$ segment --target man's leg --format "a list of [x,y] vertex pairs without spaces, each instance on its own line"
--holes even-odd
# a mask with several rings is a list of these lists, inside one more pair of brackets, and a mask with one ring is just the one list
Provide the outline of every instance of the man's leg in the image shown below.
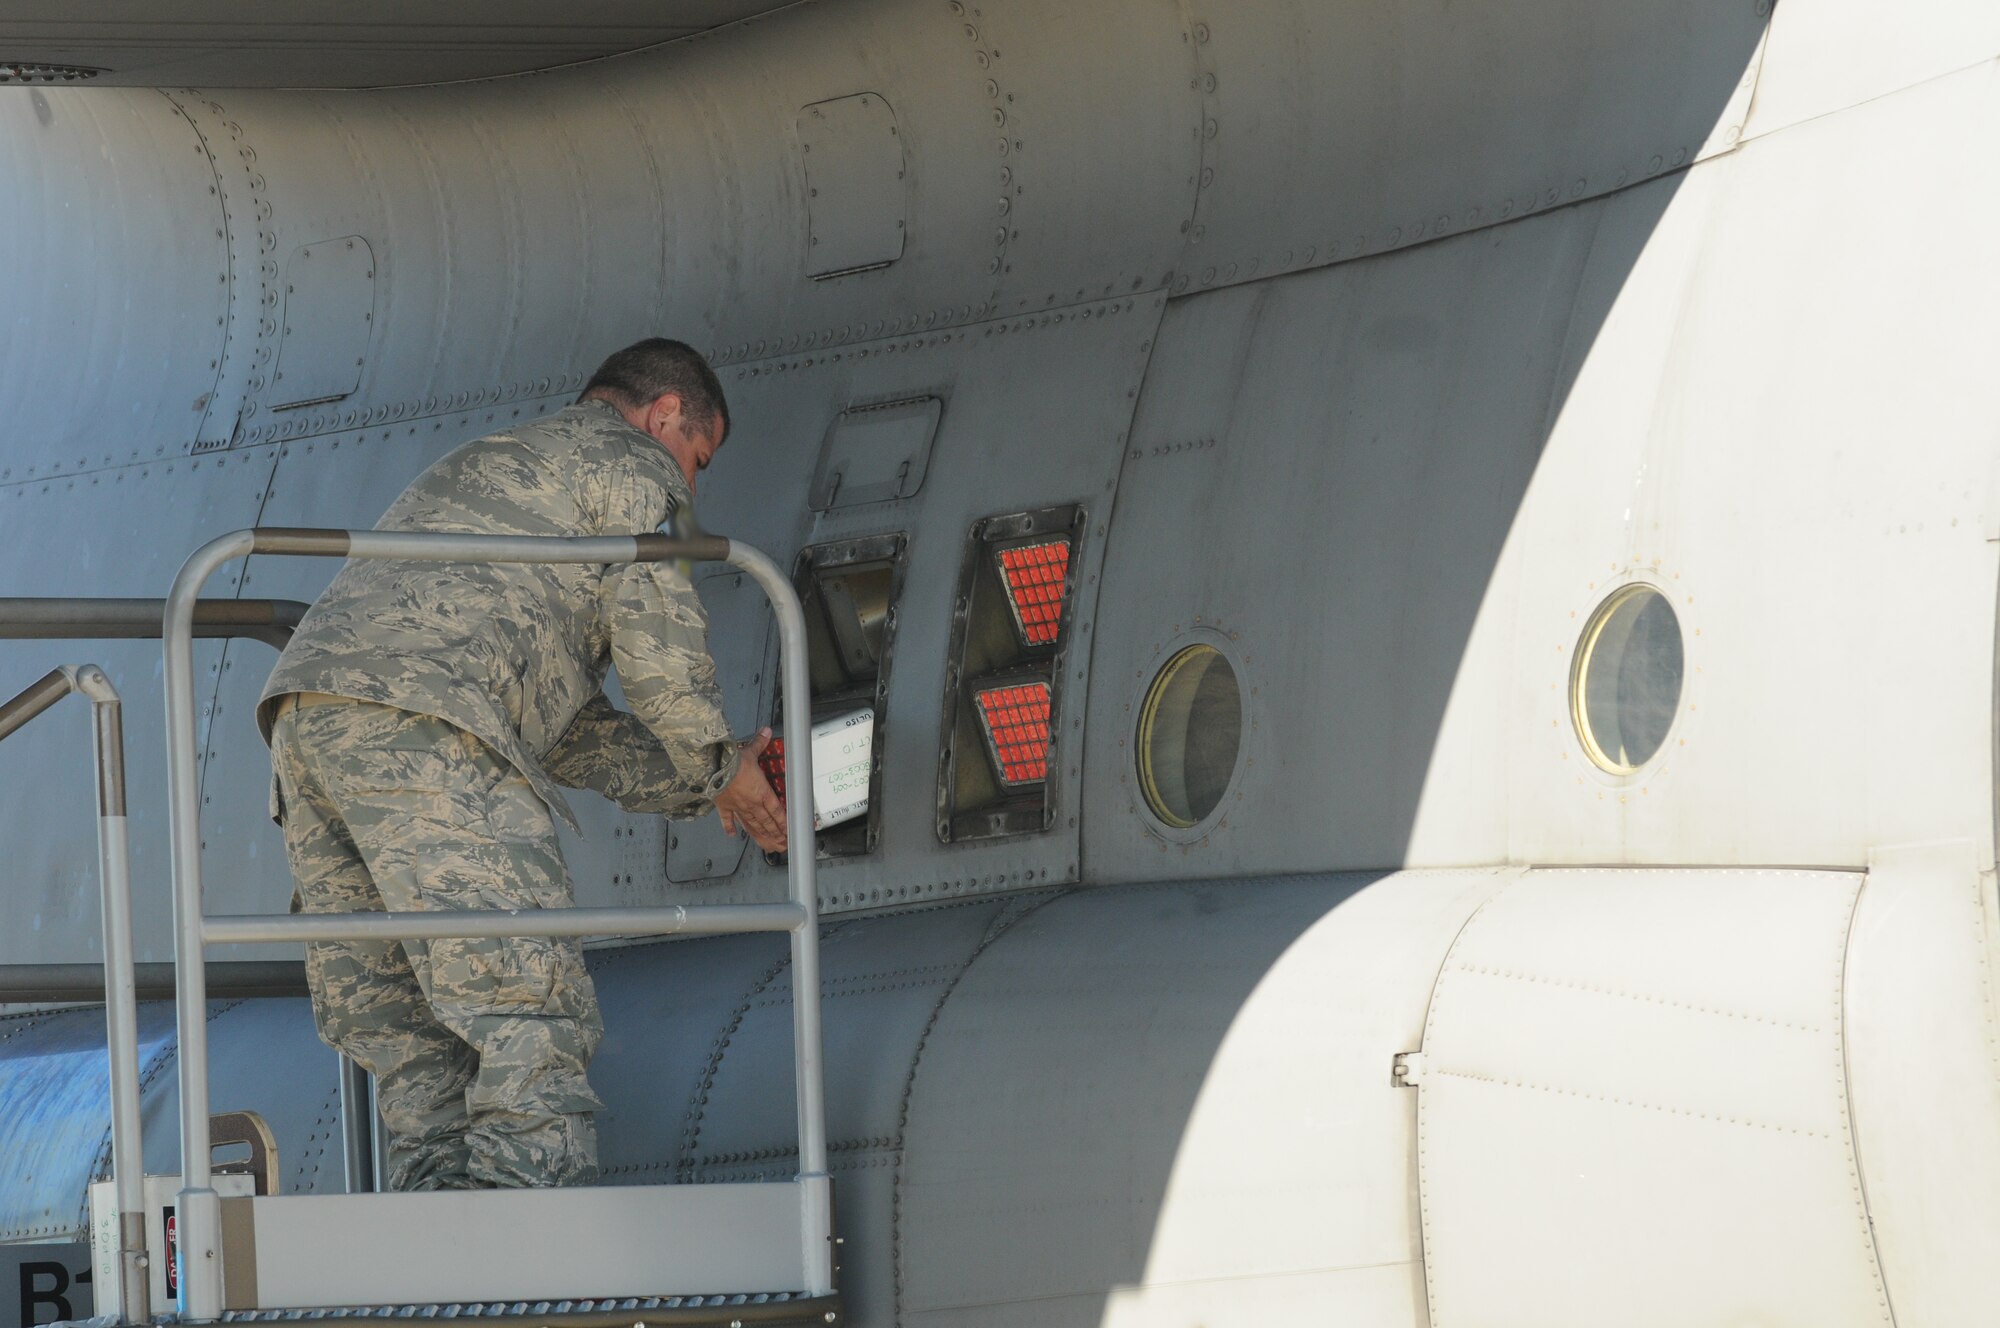
[[[577,942],[531,938],[445,939],[405,944],[434,1016],[476,1052],[476,1071],[467,1093],[469,1173],[474,1182],[503,1187],[583,1183],[595,1176],[596,1140],[590,1114],[602,1106],[585,1075],[603,1028]],[[568,907],[573,898],[549,814],[524,777],[477,739],[438,719],[390,711],[370,746],[355,746],[343,764],[336,796],[377,889],[391,910],[493,910]]]
[[[383,1119],[391,1134],[387,1181],[396,1191],[469,1185],[465,1093],[477,1068],[470,1046],[436,1022],[401,946],[394,942],[329,942],[306,946],[306,972],[321,1038],[375,1075]],[[295,910],[311,914],[380,910],[383,905],[362,857],[314,771],[322,745],[338,746],[341,734],[336,715],[310,725],[301,743],[295,710],[287,710],[274,724],[271,752],[285,803],[284,837],[296,884]]]

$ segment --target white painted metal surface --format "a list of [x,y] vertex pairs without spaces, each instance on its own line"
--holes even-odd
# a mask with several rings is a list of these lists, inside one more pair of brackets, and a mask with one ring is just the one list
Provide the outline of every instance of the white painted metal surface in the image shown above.
[[[119,1269],[121,1250],[119,1203],[111,1181],[94,1183],[89,1190],[89,1237],[92,1249],[93,1284],[91,1290],[96,1315],[118,1315],[130,1323],[138,1313],[137,1308],[125,1302],[120,1291]],[[146,1269],[150,1313],[172,1313],[177,1288],[170,1282],[168,1251],[170,1221],[177,1229],[176,1196],[182,1182],[178,1175],[147,1175],[142,1180],[144,1243],[150,1257]],[[221,1174],[214,1177],[215,1190],[232,1201],[249,1202],[254,1189],[254,1177],[241,1174]]]
[[1829,1325],[1892,1324],[1868,1219],[1847,1092],[1843,997],[1849,931],[1862,876],[1830,872],[1575,869],[1531,871],[1489,899],[1452,944],[1426,1018],[1417,1146],[1430,1321],[1546,1326],[1600,1324],[1612,1304],[1619,1322],[1637,1326],[1792,1321]]
[[1855,913],[1844,994],[1851,1112],[1879,1260],[1899,1325],[1979,1322],[2000,1299],[2000,1268],[1990,1256],[2000,1225],[1991,1196],[2000,1192],[2000,924],[1994,875],[1980,866],[1984,845],[1963,841],[1888,847],[1877,852]]
[[2000,48],[2000,11],[1977,0],[1916,0],[1889,10],[1865,0],[1819,0],[1807,5],[1776,6],[1771,18],[1768,68],[1760,78],[1748,135],[1756,136],[1822,116],[1851,110],[1953,73],[1988,63]]

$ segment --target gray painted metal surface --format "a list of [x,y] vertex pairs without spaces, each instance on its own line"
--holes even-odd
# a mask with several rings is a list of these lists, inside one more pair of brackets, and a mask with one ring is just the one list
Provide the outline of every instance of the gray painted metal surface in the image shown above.
[[354,235],[300,245],[286,263],[287,285],[277,313],[283,325],[272,370],[273,410],[296,409],[305,405],[331,402],[350,395],[359,384],[371,336],[375,305],[375,257],[365,236]]
[[198,0],[166,10],[136,10],[109,3],[74,4],[24,0],[0,19],[0,83],[67,85],[74,69],[92,86],[364,87],[483,78],[566,65],[696,34],[779,7],[776,0],[599,0],[584,11],[557,15],[533,0],[498,0],[471,11],[450,2],[334,9],[285,1],[248,7],[223,0]]
[[[224,527],[253,522],[269,481],[271,458],[266,451],[219,458],[177,458],[91,475],[60,477],[0,493],[0,511],[14,545],[9,566],[19,578],[5,588],[44,596],[123,596],[153,598],[163,595],[178,557],[157,546],[151,535],[182,541],[184,550]],[[0,959],[33,962],[83,962],[98,959],[94,835],[79,821],[74,834],[52,835],[35,831],[74,817],[63,782],[32,778],[34,771],[68,768],[83,738],[80,713],[53,715],[9,740],[0,754],[8,782],[5,870],[10,925],[0,929]],[[134,698],[127,733],[132,786],[128,820],[134,875],[134,929],[139,959],[167,959],[169,897],[165,889],[166,806],[158,791],[165,767],[159,710],[149,699],[159,687],[158,645],[135,639],[94,644],[92,654],[121,693]],[[200,641],[195,647],[196,669],[206,681],[204,711],[229,660],[225,648],[240,650],[261,683],[273,658],[268,646],[254,642]],[[25,676],[63,662],[76,648],[63,642],[19,642],[4,647],[10,675]],[[121,532],[113,544],[88,544],[69,557],[35,553],[90,529]],[[284,895],[275,886],[265,898],[280,908]],[[234,591],[234,577],[226,574],[222,586]]]
[[[604,884],[607,865],[611,898],[632,899],[651,897],[652,880],[664,857],[668,881],[679,883],[703,882],[732,876],[750,849],[748,836],[726,834],[718,817],[662,824],[656,818],[619,816],[615,809],[592,804],[582,815],[590,819],[582,844],[565,844],[565,860],[579,865],[572,872],[594,892]],[[725,715],[735,733],[748,735],[758,730],[770,718],[761,699],[772,691],[763,684],[774,652],[767,648],[771,618],[761,592],[740,573],[719,568],[694,583],[709,616],[710,645],[724,699]]]
[[[109,1154],[104,1016],[97,1006],[0,1016],[0,1096],[20,1106],[0,1119],[0,1242],[81,1237],[85,1226],[85,1188],[103,1175]],[[315,1036],[307,1001],[297,998],[215,1002],[209,1007],[217,1104],[224,1110],[255,1109],[269,1120],[279,1141],[280,1187],[284,1193],[339,1193],[343,1187],[335,1057]],[[138,1007],[144,1154],[152,1175],[178,1171],[177,1072],[171,1003],[145,1000]]]
[[[9,593],[160,595],[179,553],[220,530],[260,523],[365,525],[443,449],[563,401],[602,353],[647,332],[691,336],[721,361],[737,428],[702,484],[704,520],[791,558],[824,541],[904,533],[910,545],[887,700],[879,850],[822,864],[830,1128],[849,1303],[858,1322],[945,1325],[1507,1321],[1964,1323],[1991,1315],[2000,1187],[1994,645],[2000,494],[1991,448],[2000,261],[1983,228],[2000,200],[2000,12],[1984,2],[1371,5],[850,1],[805,6],[671,48],[524,80],[371,93],[1,91],[0,257],[25,280],[0,366]],[[600,1064],[608,1180],[742,1180],[787,1169],[787,962],[769,937],[594,950],[610,1031]],[[1083,506],[1053,829],[946,847],[932,830],[949,623],[968,528],[985,515]],[[1591,763],[1569,689],[1582,631],[1606,597],[1641,584],[1671,598],[1687,665],[1660,756],[1627,773]],[[868,93],[892,106],[903,153],[902,250],[885,266],[813,279],[814,187],[798,134],[800,111]],[[1176,832],[1146,809],[1135,744],[1158,667],[1196,641],[1220,651],[1240,685],[1244,733],[1215,812]],[[275,913],[287,893],[249,717],[265,655],[218,646],[203,818],[217,909]],[[777,872],[716,833],[598,810],[566,848],[587,905],[774,901]],[[378,258],[367,363],[340,402],[278,412],[276,303],[300,247],[357,234]],[[326,1161],[288,1184],[338,1186],[332,1066],[297,1002],[254,1002],[215,1015],[218,1081]],[[87,830],[33,783],[0,802],[12,908],[0,959],[88,959]],[[921,488],[822,509],[811,479],[842,412],[927,395],[943,403]],[[752,594],[720,578],[704,586],[738,726],[770,718],[774,654]],[[159,802],[134,778],[141,943],[162,954]],[[238,593],[311,598],[331,570],[253,558]],[[81,1201],[74,1160],[6,1198],[30,1225]],[[106,668],[128,694],[150,695],[150,656],[109,650]],[[1767,1259],[1700,1243],[1726,1223],[1761,1232]],[[0,1042],[8,1102],[42,1082]],[[56,656],[8,644],[8,667],[30,678]],[[859,235],[891,213],[878,193],[852,214]],[[1684,1220],[1650,1243],[1627,1234],[1672,1212]],[[1495,1206],[1539,1221],[1491,1235]]]
[[903,254],[907,224],[907,160],[892,106],[878,94],[861,93],[802,108],[796,124],[807,188],[809,218],[807,276],[817,280],[889,265]]
[[[84,1192],[89,1182],[105,1175],[110,1160],[109,1089],[104,1014],[102,1006],[40,1014],[12,1015],[0,1020],[0,1047],[7,1051],[0,1073],[11,1108],[0,1122],[0,1156],[5,1156],[7,1184],[0,1185],[0,1241],[82,1238],[85,1226]],[[134,1039],[141,1063],[156,1071],[159,1058],[171,1041],[171,1021],[156,1004],[141,1005]]]
[[[1085,790],[1086,856],[1107,879],[1154,879],[1196,854],[1275,871],[1331,862],[1351,869],[1412,860],[1411,826],[1435,767],[1433,751],[1491,582],[1468,570],[1496,568],[1579,366],[1565,349],[1590,347],[1625,274],[1678,189],[1677,177],[1477,235],[1435,242],[1392,263],[1371,260],[1176,301],[1164,322],[1121,475],[1097,630],[1088,750],[1115,758],[1092,762]],[[1138,789],[1135,715],[1167,658],[1198,641],[1220,650],[1237,676],[1244,703],[1242,754],[1223,809],[1193,830],[1175,830],[1150,813]],[[1281,569],[1300,595],[1245,595],[1241,580],[1258,565]],[[1474,797],[1442,832],[1472,841],[1493,804]],[[1271,437],[1311,437],[1278,461],[1261,444]],[[1306,651],[1295,643],[1332,621],[1342,625]],[[1219,360],[1239,367],[1225,388],[1206,367]],[[1368,760],[1311,759],[1309,753],[1363,753]]]
[[[738,363],[1162,287],[1186,274],[1196,288],[1377,252],[1598,194],[1688,161],[1737,87],[1764,23],[1749,7],[1709,0],[1678,8],[1519,4],[1474,23],[1441,10],[1403,24],[1385,10],[1334,23],[1307,5],[1265,5],[1195,22],[1144,0],[1012,8],[971,22],[944,4],[862,0],[793,8],[722,36],[541,78],[362,94],[51,90],[41,118],[13,97],[10,177],[44,171],[66,133],[93,148],[96,118],[195,159],[172,179],[118,178],[152,205],[187,190],[167,211],[188,242],[167,251],[154,234],[107,238],[95,270],[167,296],[147,275],[173,251],[186,327],[170,352],[177,410],[240,424],[239,445],[523,400],[656,324],[661,311]],[[859,51],[893,47],[907,78],[880,91],[903,121],[912,221],[905,256],[879,273],[819,282],[803,279],[811,226],[794,125],[799,110],[874,81]],[[355,401],[275,419],[268,361],[290,253],[330,236],[335,215],[381,251],[371,362]],[[70,437],[82,388],[121,347],[83,342],[11,368],[7,400],[40,400],[26,433]],[[1491,48],[1503,28],[1507,49],[1540,53],[1501,82],[1456,77],[1453,52]],[[58,233],[39,211],[96,183],[88,174],[10,200],[20,237]],[[1350,61],[1401,71],[1415,102],[1401,110],[1368,79],[1327,76]],[[1233,35],[1246,44],[1244,71],[1206,70]],[[1546,79],[1556,63],[1590,68],[1588,81]],[[1120,52],[1115,74],[1096,65],[1102,49]],[[1332,105],[1292,106],[1303,87]]]
[[912,497],[922,486],[942,415],[943,401],[935,395],[842,411],[829,428],[813,478],[809,502],[814,511]]

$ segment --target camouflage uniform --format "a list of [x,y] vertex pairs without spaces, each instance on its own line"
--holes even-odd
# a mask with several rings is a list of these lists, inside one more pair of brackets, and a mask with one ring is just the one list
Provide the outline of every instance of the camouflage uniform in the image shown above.
[[[344,566],[301,623],[266,686],[258,713],[272,756],[299,911],[565,908],[573,901],[552,818],[577,825],[557,784],[596,790],[631,810],[698,816],[736,772],[737,752],[721,713],[702,609],[684,575],[669,566],[462,565],[356,560]],[[395,1189],[560,1184],[589,1179],[596,1163],[591,1113],[601,1105],[585,1076],[602,1027],[577,943],[533,938],[310,944],[306,968],[322,1037],[377,1075]],[[595,401],[461,447],[428,468],[388,510],[377,529],[578,536],[650,532],[693,501],[684,476],[662,446]],[[632,713],[616,711],[601,690],[614,665]]]

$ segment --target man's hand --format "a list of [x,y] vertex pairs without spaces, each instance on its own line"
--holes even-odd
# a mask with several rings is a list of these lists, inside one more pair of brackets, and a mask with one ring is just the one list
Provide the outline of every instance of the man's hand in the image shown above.
[[733,837],[740,827],[767,853],[777,853],[786,851],[785,805],[771,787],[758,761],[773,737],[768,726],[752,738],[740,744],[741,757],[736,775],[714,799],[725,832]]

